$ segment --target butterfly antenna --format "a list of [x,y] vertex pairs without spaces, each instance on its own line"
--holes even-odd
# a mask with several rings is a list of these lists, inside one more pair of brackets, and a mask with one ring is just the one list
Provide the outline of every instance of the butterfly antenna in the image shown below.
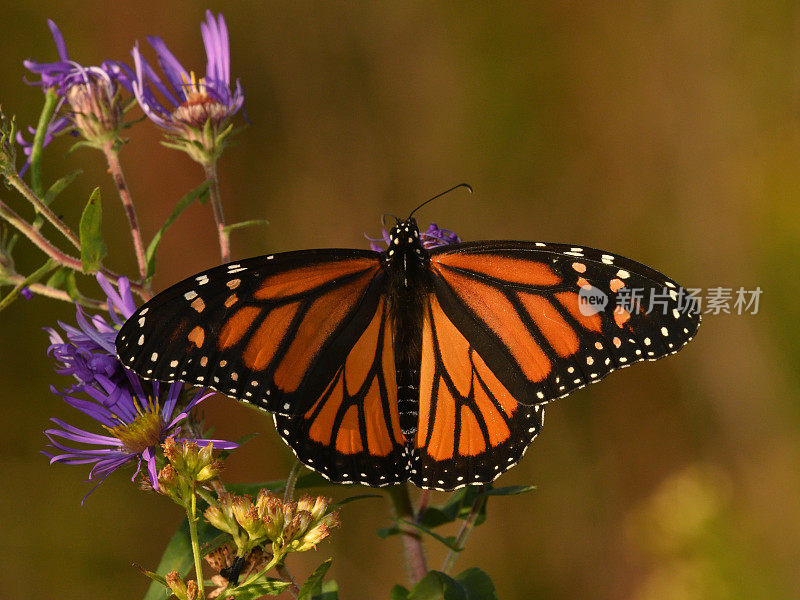
[[467,189],[470,194],[474,193],[473,188],[469,184],[465,183],[460,183],[438,194],[427,200],[414,209],[411,213],[408,218],[410,219],[413,215],[413,214],[426,205],[434,200],[443,196],[455,190],[463,187]]
[[394,218],[396,222],[398,225],[401,221],[398,217],[390,213],[383,213],[381,220],[382,220],[382,224],[384,229],[390,229],[386,224],[385,220],[387,216],[390,216]]

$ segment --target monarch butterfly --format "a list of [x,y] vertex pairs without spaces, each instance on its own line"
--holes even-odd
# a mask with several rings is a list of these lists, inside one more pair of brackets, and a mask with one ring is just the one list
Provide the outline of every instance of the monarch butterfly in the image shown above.
[[[538,242],[484,241],[443,246],[429,250],[422,245],[416,220],[411,216],[392,227],[386,251],[346,249],[307,250],[261,256],[207,270],[168,288],[141,307],[121,328],[115,345],[122,363],[144,377],[206,386],[272,413],[278,432],[302,462],[334,482],[381,486],[409,480],[421,488],[449,490],[469,484],[490,482],[517,463],[542,427],[545,404],[640,360],[653,360],[676,352],[695,335],[701,316],[676,283],[647,266],[607,252],[579,246]],[[593,297],[606,307],[586,304]],[[633,295],[626,309],[620,300]]]

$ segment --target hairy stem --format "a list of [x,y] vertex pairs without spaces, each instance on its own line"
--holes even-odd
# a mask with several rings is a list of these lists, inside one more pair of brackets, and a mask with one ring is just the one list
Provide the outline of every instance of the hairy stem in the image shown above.
[[30,160],[31,184],[34,192],[37,196],[41,196],[44,192],[42,181],[41,158],[46,136],[47,130],[56,108],[58,101],[58,96],[55,89],[51,88],[45,92],[45,102],[40,115],[31,149]]
[[80,249],[80,242],[77,236],[34,192],[31,188],[29,188],[16,172],[6,178],[10,184],[15,188],[33,205],[35,209],[49,221],[75,248]]
[[147,278],[147,266],[143,241],[140,228],[131,195],[126,183],[119,159],[119,152],[112,140],[103,145],[103,151],[107,161],[109,169],[116,186],[130,226],[134,249],[142,282],[145,283]]
[[415,517],[410,495],[409,483],[388,487],[387,492],[392,502],[396,519],[400,528],[409,581],[412,585],[424,577],[428,570],[420,533],[402,524],[401,520],[413,521]]
[[187,509],[187,516],[189,524],[191,544],[194,560],[195,572],[198,589],[198,599],[201,600],[205,597],[205,591],[203,574],[202,569],[202,559],[200,551],[198,534],[197,529],[197,517],[196,494],[192,494],[191,505]]
[[231,261],[231,257],[229,233],[225,229],[226,224],[223,210],[216,165],[216,161],[209,161],[202,164],[209,184],[209,197],[217,228],[219,241],[221,259],[223,263],[227,263]]
[[[0,200],[0,217],[7,221],[26,237],[44,253],[59,264],[81,273],[84,272],[81,260],[64,253],[53,245],[42,235],[40,231],[27,222],[3,202]],[[153,294],[141,285],[135,282],[130,282],[132,290],[145,300],[149,300]],[[114,285],[120,276],[104,267],[97,270],[111,280]]]
[[448,575],[454,565],[456,560],[465,547],[467,539],[474,528],[477,520],[487,500],[486,496],[480,495],[474,502],[471,510],[467,518],[462,525],[455,542],[455,546],[459,550],[451,550],[446,557],[441,570]]

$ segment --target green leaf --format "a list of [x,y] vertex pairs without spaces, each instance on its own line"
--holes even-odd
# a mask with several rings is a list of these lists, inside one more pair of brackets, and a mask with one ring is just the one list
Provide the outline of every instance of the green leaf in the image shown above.
[[322,585],[324,578],[332,563],[332,558],[329,558],[317,567],[314,571],[303,584],[298,595],[297,600],[311,600],[315,597],[321,595],[322,591]]
[[61,289],[65,284],[67,280],[68,273],[71,271],[66,268],[59,268],[50,276],[46,283],[47,286],[57,289]]
[[412,589],[408,596],[408,600],[471,600],[467,594],[466,590],[456,581],[445,574],[438,571],[429,571]]
[[70,270],[67,275],[65,288],[71,299],[75,301],[79,301],[81,294],[77,286],[76,274],[75,271]]
[[431,528],[439,526],[456,521],[458,519],[465,519],[471,511],[473,504],[479,496],[481,488],[480,486],[466,486],[451,494],[447,501],[442,504],[428,507],[422,515],[420,523],[426,527]]
[[493,583],[490,577],[484,571],[477,567],[472,567],[455,576],[455,580],[460,583],[467,593],[468,600],[498,600],[497,594]]
[[322,592],[318,595],[313,598],[313,600],[338,600],[338,594],[339,588],[337,582],[334,580],[329,580],[324,582],[322,586]]
[[[164,576],[173,571],[177,571],[183,578],[193,567],[193,556],[190,539],[188,519],[184,519],[167,545],[156,571],[160,575]],[[213,546],[220,533],[202,518],[197,522],[199,543],[201,548],[207,545]],[[149,588],[143,600],[163,600],[172,594],[166,590],[158,583],[154,581]]]
[[236,223],[225,226],[223,229],[224,232],[229,233],[234,230],[239,229],[260,225],[268,225],[269,221],[262,219],[255,219]]
[[238,600],[254,600],[265,595],[277,596],[289,587],[292,584],[277,579],[269,578],[264,578],[252,583],[238,586],[233,593],[226,592],[226,594],[233,596]]
[[180,199],[160,230],[156,233],[146,249],[145,254],[147,265],[147,278],[151,279],[155,271],[155,258],[158,247],[163,236],[166,231],[182,212],[196,200],[198,200],[203,203],[208,194],[209,183],[206,181],[187,193]]
[[74,179],[82,173],[82,169],[78,169],[54,182],[44,195],[42,199],[43,203],[49,206],[55,199],[59,195],[74,181]]
[[97,271],[106,252],[106,247],[102,237],[101,226],[102,216],[101,197],[99,188],[95,188],[82,214],[79,227],[79,234],[81,245],[81,260],[84,273],[92,273]]
[[493,488],[485,490],[479,493],[482,496],[502,496],[517,495],[537,490],[537,486],[529,485],[517,485],[515,486],[508,486],[500,488]]
[[390,593],[390,600],[407,600],[409,596],[409,590],[401,585],[397,584],[392,589]]

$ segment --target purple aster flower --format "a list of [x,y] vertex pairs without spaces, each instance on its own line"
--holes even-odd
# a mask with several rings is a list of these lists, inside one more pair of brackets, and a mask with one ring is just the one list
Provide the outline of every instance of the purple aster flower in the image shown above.
[[[28,84],[41,86],[45,90],[54,89],[59,97],[59,102],[48,125],[44,140],[45,146],[51,142],[57,134],[74,127],[86,140],[98,146],[116,139],[122,126],[122,104],[118,91],[117,81],[108,68],[109,62],[101,66],[85,67],[69,58],[63,36],[54,21],[47,20],[53,36],[59,57],[59,61],[42,63],[29,59],[22,62],[26,68],[41,78]],[[16,139],[30,157],[32,145],[19,132]],[[33,135],[37,130],[28,126],[28,132]],[[27,162],[21,173],[27,169]],[[65,103],[69,109],[64,110]]]
[[143,382],[135,375],[126,371],[130,389],[119,386],[99,375],[96,380],[100,385],[79,385],[81,394],[64,394],[64,401],[94,419],[104,428],[107,434],[98,434],[75,427],[57,418],[50,419],[59,427],[46,430],[52,452],[45,452],[51,463],[76,464],[93,464],[88,480],[98,482],[83,500],[114,471],[127,464],[137,464],[132,480],[141,472],[142,464],[146,464],[147,476],[154,489],[158,490],[158,467],[156,459],[159,445],[172,435],[179,441],[190,440],[202,447],[212,443],[216,449],[234,449],[238,444],[222,440],[189,438],[181,437],[181,426],[193,408],[213,394],[197,391],[183,407],[180,402],[183,390],[183,383],[161,384],[157,382]]
[[[51,389],[69,404],[97,421],[109,435],[96,434],[74,427],[56,418],[50,419],[59,427],[45,432],[55,453],[46,452],[52,463],[77,464],[94,463],[88,480],[100,483],[112,472],[126,464],[135,462],[137,466],[134,478],[140,471],[143,460],[147,465],[148,476],[154,488],[158,489],[156,457],[157,448],[168,436],[178,436],[179,440],[191,439],[202,447],[212,442],[217,449],[229,449],[237,447],[235,443],[219,440],[180,438],[181,428],[191,409],[211,395],[199,392],[187,398],[183,393],[183,383],[164,384],[143,381],[124,367],[116,357],[114,343],[119,326],[136,311],[128,280],[120,277],[117,290],[99,273],[96,279],[108,297],[109,321],[100,315],[89,316],[79,307],[76,317],[78,328],[59,322],[66,335],[66,341],[54,329],[48,329],[51,343],[48,351],[57,361],[56,373],[75,376],[78,383],[64,390]],[[74,448],[66,443],[86,444]]]
[[119,328],[125,320],[131,316],[136,309],[128,280],[122,276],[118,282],[119,292],[108,282],[102,274],[97,274],[97,280],[107,296],[110,322],[100,315],[88,316],[80,306],[77,310],[76,317],[78,328],[59,321],[60,326],[66,335],[66,342],[57,331],[51,328],[46,328],[51,342],[47,352],[59,363],[55,371],[61,375],[73,375],[79,384],[63,391],[68,393],[84,385],[102,385],[98,377],[120,386],[126,386],[128,381],[125,375],[125,369],[117,358],[114,343]]
[[[117,63],[115,73],[120,83],[133,93],[145,114],[160,127],[168,131],[173,144],[188,153],[196,161],[204,163],[214,160],[223,149],[226,137],[231,133],[230,120],[243,106],[244,96],[240,82],[236,79],[235,88],[231,92],[229,41],[226,23],[221,13],[215,18],[211,11],[206,11],[206,21],[200,25],[207,57],[206,77],[197,78],[194,72],[187,71],[159,37],[148,36],[148,41],[155,51],[164,79],[162,80],[141,54],[138,44],[133,47],[135,74],[125,64]],[[163,100],[156,99],[157,92]]]
[[[420,239],[424,248],[429,249],[441,246],[459,243],[462,241],[458,235],[452,231],[438,227],[435,223],[431,223],[426,231],[420,233]],[[390,243],[390,236],[386,229],[382,229],[382,238],[367,238],[370,242],[370,248],[375,251],[382,252],[385,248],[379,244],[384,243],[387,248]]]

